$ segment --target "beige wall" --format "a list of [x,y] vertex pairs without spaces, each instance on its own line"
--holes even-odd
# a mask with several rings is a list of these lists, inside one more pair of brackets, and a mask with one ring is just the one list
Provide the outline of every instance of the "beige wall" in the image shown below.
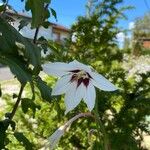
[[54,33],[53,31],[52,37],[54,41],[62,41],[67,38],[69,37],[69,33],[62,31],[58,31],[56,29]]
[[143,44],[144,48],[150,48],[150,41],[143,41]]

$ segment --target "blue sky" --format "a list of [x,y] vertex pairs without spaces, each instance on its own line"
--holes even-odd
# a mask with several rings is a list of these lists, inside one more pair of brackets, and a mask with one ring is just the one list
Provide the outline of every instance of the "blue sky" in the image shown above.
[[[85,15],[85,5],[87,1],[88,0],[52,0],[51,7],[55,9],[57,13],[58,18],[58,22],[56,23],[63,25],[67,27],[71,27],[69,26],[74,23],[77,17],[77,16],[81,15]],[[127,29],[128,29],[130,23],[133,22],[134,22],[135,18],[140,17],[138,16],[143,16],[145,12],[150,11],[150,0],[124,0],[124,3],[121,4],[121,6],[125,6],[130,5],[135,7],[135,9],[126,11],[125,14],[127,15],[128,19],[129,20],[122,20],[119,22],[119,26],[124,28]],[[19,2],[22,0],[9,0],[10,4],[18,11],[21,11],[23,8],[23,3]],[[148,6],[146,6],[145,1],[147,2]],[[51,21],[55,22],[54,18],[53,20],[52,18]],[[149,5],[149,9],[148,7]]]
[[[87,1],[88,0],[52,0],[52,7],[57,11],[58,19],[58,23],[68,26],[70,26],[76,20],[77,16],[81,15],[85,15],[85,5]],[[147,6],[145,4],[144,0],[124,0],[124,2],[120,5],[123,6],[128,6],[130,5],[135,7],[135,9],[129,10],[124,13],[128,16],[128,20],[123,20],[119,22],[119,26],[120,26],[127,29],[129,25],[130,22],[134,22],[135,18],[140,17],[138,16],[143,16],[148,10]],[[146,0],[149,6],[150,8],[150,0]]]

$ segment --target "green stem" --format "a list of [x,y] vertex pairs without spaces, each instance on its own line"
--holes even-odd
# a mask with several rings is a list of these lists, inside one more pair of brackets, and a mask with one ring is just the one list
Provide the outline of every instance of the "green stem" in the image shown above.
[[21,86],[18,96],[17,100],[15,104],[11,113],[10,120],[12,120],[15,114],[21,100],[21,95],[22,97],[23,90],[25,86],[24,84],[22,85]]
[[96,101],[94,113],[95,115],[96,126],[97,128],[99,141],[101,141],[101,127],[100,129],[99,119],[98,108],[97,99]]
[[100,141],[101,139],[101,134],[99,133],[102,133],[102,135],[104,143],[104,150],[110,150],[109,146],[109,142],[107,134],[104,126],[100,118],[99,119],[98,105],[98,99],[96,99],[95,110],[95,115],[97,127],[99,138]]
[[[25,86],[25,84],[24,84],[22,85],[21,85],[20,89],[17,100],[13,108],[11,113],[10,114],[9,119],[11,122],[16,112],[21,100],[21,95],[22,97],[23,90]],[[5,127],[4,132],[5,133],[9,126],[9,122]],[[1,148],[1,147],[0,146],[0,148]]]

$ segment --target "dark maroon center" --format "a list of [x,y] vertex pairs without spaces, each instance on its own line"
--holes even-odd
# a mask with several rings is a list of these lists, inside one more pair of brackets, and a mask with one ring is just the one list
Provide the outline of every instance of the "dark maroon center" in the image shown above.
[[77,86],[78,88],[81,83],[82,83],[87,87],[89,84],[89,80],[90,82],[91,76],[89,75],[90,74],[86,72],[81,70],[71,70],[73,71],[69,71],[73,73],[73,74],[70,81],[73,82],[77,82]]

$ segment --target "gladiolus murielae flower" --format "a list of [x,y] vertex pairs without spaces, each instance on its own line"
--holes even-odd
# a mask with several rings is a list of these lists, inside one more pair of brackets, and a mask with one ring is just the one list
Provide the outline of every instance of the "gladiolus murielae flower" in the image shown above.
[[50,136],[45,144],[45,146],[40,150],[48,150],[50,147],[50,150],[53,150],[56,146],[58,143],[60,139],[65,133],[68,129],[69,131],[69,128],[73,122],[82,117],[92,117],[93,119],[93,115],[90,113],[81,113],[77,115],[72,118],[63,125],[61,126]]
[[44,72],[45,72],[50,75],[54,75],[55,76],[60,77],[52,91],[52,95],[58,95],[65,94],[65,100],[66,112],[64,113],[67,113],[75,108],[80,102],[83,99],[87,106],[90,111],[94,108],[96,96],[95,86],[96,87],[104,91],[114,91],[118,89],[109,81],[104,77],[91,69],[91,67],[81,63],[75,60],[69,63],[65,63],[59,62],[44,64],[43,67]]

